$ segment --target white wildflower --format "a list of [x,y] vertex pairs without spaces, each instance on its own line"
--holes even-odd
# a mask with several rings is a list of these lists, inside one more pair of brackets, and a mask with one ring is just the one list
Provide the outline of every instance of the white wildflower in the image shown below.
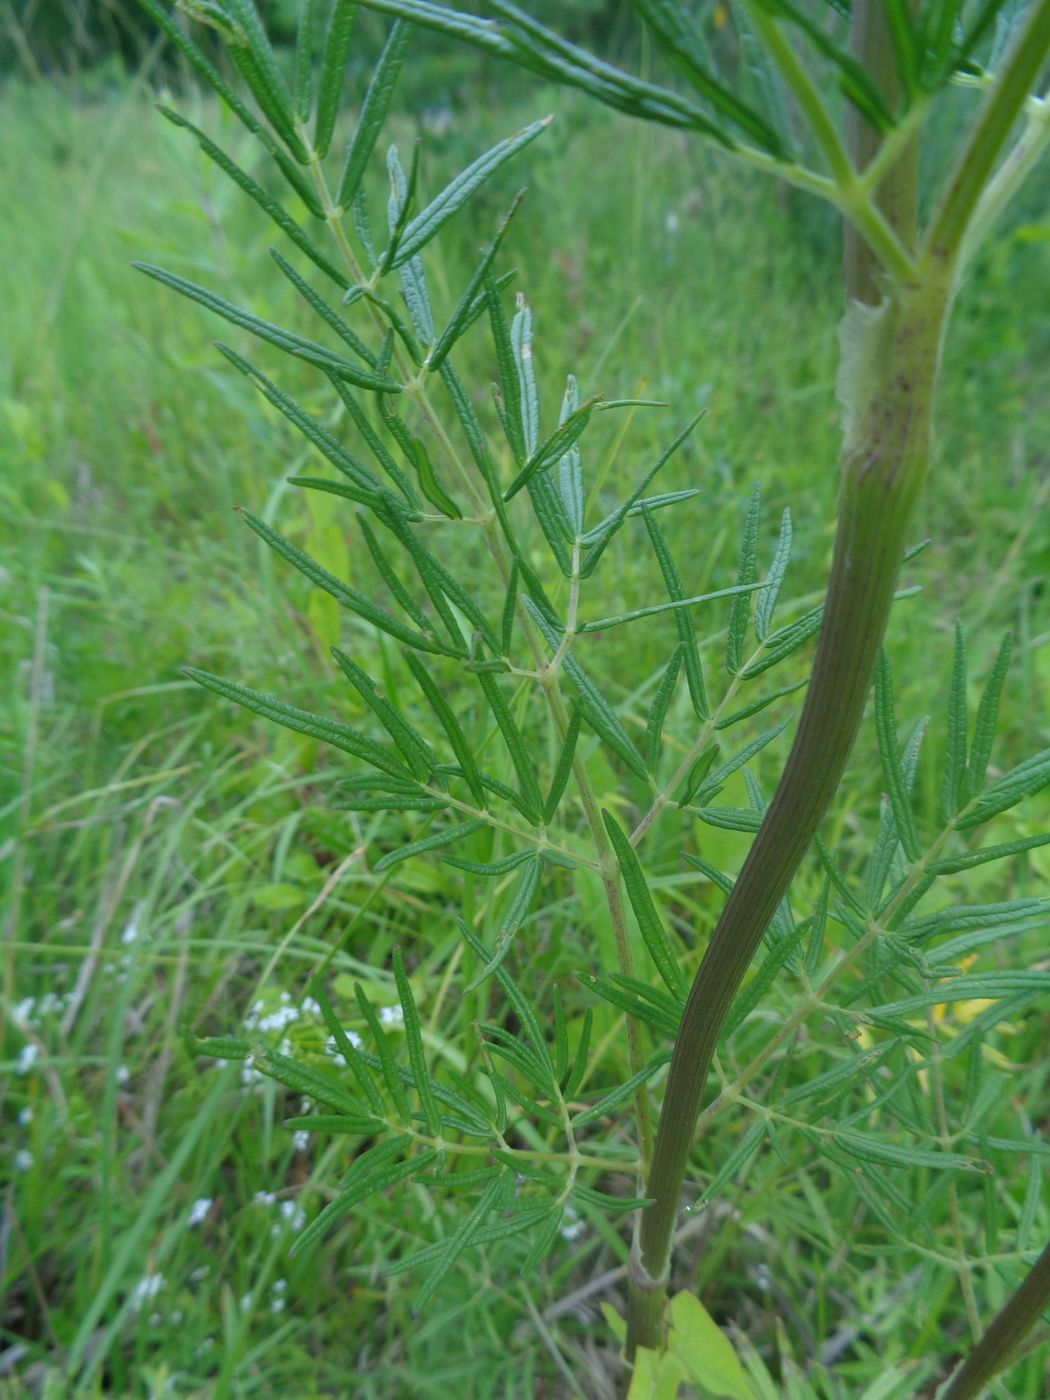
[[27,1043],[22,1049],[18,1056],[16,1063],[16,1071],[20,1074],[28,1074],[35,1064],[39,1057],[39,1047],[34,1043]]
[[199,1198],[193,1202],[190,1209],[187,1223],[189,1228],[193,1228],[199,1225],[205,1220],[211,1209],[213,1202],[211,1198]]
[[134,1287],[129,1300],[131,1311],[136,1313],[140,1311],[145,1303],[154,1299],[166,1281],[161,1273],[145,1274]]

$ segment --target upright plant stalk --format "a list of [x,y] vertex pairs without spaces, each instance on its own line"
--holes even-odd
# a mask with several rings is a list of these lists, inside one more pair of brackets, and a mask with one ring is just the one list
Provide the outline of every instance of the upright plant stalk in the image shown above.
[[[826,605],[811,678],[792,749],[769,809],[723,910],[690,991],[676,1039],[646,1193],[653,1202],[642,1214],[629,1267],[628,1352],[660,1345],[676,1214],[702,1096],[721,1028],[741,980],[835,794],[859,728],[894,592],[909,522],[928,467],[936,379],[960,248],[983,187],[972,178],[975,165],[988,177],[1050,49],[1050,0],[1040,0],[1011,52],[969,138],[917,260],[915,277],[905,281],[879,268],[870,250],[851,232],[847,235],[846,277],[849,306],[843,326],[839,387],[846,414],[838,522]],[[912,140],[889,166],[876,191],[878,205],[906,248],[914,239],[918,163]],[[854,6],[854,48],[862,62],[884,81],[890,56],[883,16],[865,2]],[[862,169],[876,152],[870,134],[859,119],[849,134],[853,161]]]
[[1026,1278],[1000,1310],[963,1365],[954,1376],[943,1396],[943,1400],[976,1400],[995,1376],[1005,1368],[1019,1343],[1040,1318],[1050,1303],[1050,1243],[1048,1243]]

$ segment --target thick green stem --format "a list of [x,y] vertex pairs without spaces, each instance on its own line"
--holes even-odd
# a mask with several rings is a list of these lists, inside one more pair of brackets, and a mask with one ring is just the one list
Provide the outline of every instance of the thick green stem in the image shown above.
[[947,279],[888,299],[878,309],[855,306],[846,324],[843,385],[850,408],[843,456],[840,513],[826,608],[810,684],[792,750],[776,793],[718,923],[687,1000],[674,1050],[646,1195],[655,1201],[643,1214],[632,1262],[628,1347],[659,1345],[662,1297],[679,1198],[701,1099],[721,1026],[748,965],[837,788],[858,729],[894,593],[908,526],[928,462],[932,403],[951,282]]
[[1000,1310],[944,1393],[943,1400],[976,1400],[990,1382],[1006,1365],[1020,1343],[1050,1305],[1050,1244],[1048,1244],[1022,1283]]

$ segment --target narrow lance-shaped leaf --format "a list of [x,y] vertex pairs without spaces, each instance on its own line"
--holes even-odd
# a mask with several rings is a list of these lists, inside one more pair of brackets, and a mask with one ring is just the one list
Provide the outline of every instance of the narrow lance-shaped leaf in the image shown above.
[[363,511],[358,513],[358,522],[369,553],[387,587],[396,601],[425,636],[433,640],[433,632],[429,621],[403,584],[389,561]]
[[[553,1069],[545,1037],[533,1008],[516,983],[503,967],[498,967],[494,975],[510,1005],[525,1037],[553,1080]],[[480,940],[461,918],[456,921],[462,936],[478,957],[484,961],[488,961],[488,951]]]
[[486,824],[483,820],[474,819],[444,829],[428,837],[423,838],[388,853],[375,863],[374,869],[377,874],[418,855],[441,849],[465,839],[483,829]]
[[900,756],[897,744],[893,699],[892,678],[888,661],[884,649],[880,654],[876,669],[875,684],[875,720],[884,779],[901,844],[909,860],[916,861],[919,855],[919,846],[909,794],[901,774]]
[[359,191],[368,160],[372,153],[379,133],[386,119],[411,35],[411,26],[399,19],[392,27],[369,84],[339,182],[336,203],[340,209],[348,209]]
[[425,666],[412,653],[406,653],[404,659],[438,719],[448,738],[471,793],[479,807],[487,806],[484,789],[473,751],[464,734],[456,717]]
[[249,688],[197,668],[186,667],[182,670],[190,679],[251,711],[294,731],[319,740],[343,751],[397,778],[411,780],[412,774],[395,755],[364,735],[339,722],[290,706],[276,697]]
[[413,208],[418,180],[421,151],[421,143],[418,139],[413,146],[412,160],[407,180],[400,163],[396,146],[391,145],[388,151],[387,163],[391,189],[388,205],[388,218],[390,241],[387,249],[380,259],[379,276],[383,275],[392,268]]
[[543,804],[536,777],[535,766],[525,745],[517,725],[503,697],[495,677],[487,673],[478,673],[478,681],[502,735],[514,767],[522,796],[536,823],[540,823]]
[[[285,259],[276,248],[270,248],[269,253],[282,273],[292,284],[303,298],[337,335],[353,349],[355,354],[374,370],[377,357],[344,320]],[[346,285],[344,280],[341,285]]]
[[983,786],[997,727],[999,705],[1005,680],[1011,660],[1013,637],[1009,631],[1004,637],[983,691],[975,722],[974,734],[967,771],[962,780],[961,800],[966,803],[976,796]]
[[655,616],[666,612],[686,609],[700,603],[712,601],[725,597],[747,596],[763,585],[749,582],[749,584],[735,585],[709,593],[641,608],[611,617],[580,624],[576,630],[578,635],[605,630],[645,617]]
[[351,1211],[357,1204],[375,1194],[425,1171],[437,1160],[439,1153],[433,1149],[428,1149],[394,1167],[375,1173],[357,1181],[333,1201],[328,1204],[297,1238],[290,1253],[293,1258],[307,1248],[337,1220]]
[[415,1076],[416,1086],[428,1132],[433,1137],[439,1137],[441,1132],[441,1122],[432,1090],[416,1005],[400,948],[396,946],[393,951],[393,965],[399,1001],[402,1009],[404,1028],[410,1063]]
[[533,855],[522,864],[522,868],[512,889],[511,897],[499,921],[496,944],[492,956],[464,990],[468,992],[473,990],[491,975],[501,964],[510,950],[514,937],[528,913],[537,890],[542,872],[543,862],[539,856]]
[[385,697],[380,694],[366,672],[337,647],[331,647],[332,655],[355,689],[379,720],[417,778],[423,781],[429,781],[437,761],[433,752],[414,728]]
[[[757,577],[757,553],[758,521],[760,502],[760,485],[756,482],[752,492],[741,541],[737,583],[742,586],[754,583]],[[743,643],[746,636],[751,599],[745,593],[735,598],[731,606],[727,633],[726,666],[731,675],[736,675],[741,669]]]
[[968,744],[966,698],[966,654],[965,639],[961,624],[957,621],[955,625],[955,645],[946,724],[946,741],[941,801],[941,817],[948,822],[958,811],[966,769]]
[[343,271],[327,257],[312,239],[269,192],[235,162],[199,128],[166,106],[158,103],[158,111],[171,123],[192,133],[203,151],[223,172],[257,204],[286,236],[318,267],[342,288],[349,286],[348,279]]
[[524,195],[521,190],[500,224],[492,241],[483,254],[455,308],[445,328],[438,337],[426,359],[427,368],[432,372],[440,368],[454,345],[475,318],[484,303],[479,304],[479,296],[496,254]]
[[318,83],[317,112],[313,145],[317,158],[322,159],[328,152],[338,111],[356,7],[350,0],[333,0],[322,52],[322,60]]
[[959,830],[967,830],[977,826],[1011,808],[1050,783],[1050,747],[1030,757],[987,788],[972,804],[966,817],[957,821]]
[[518,463],[523,464],[526,458],[521,387],[510,334],[497,288],[490,271],[484,277],[491,329],[499,376],[502,425],[514,458]]
[[545,442],[536,448],[524,466],[504,492],[504,500],[509,501],[524,486],[538,474],[547,470],[572,450],[587,426],[594,411],[600,400],[600,396],[595,396],[576,409]]
[[[683,662],[690,696],[694,712],[699,720],[707,719],[709,709],[695,632],[688,609],[676,610],[674,615],[680,643],[683,649]],[[671,601],[681,602],[685,596],[680,576],[662,532],[651,510],[644,509],[643,519]]]
[[538,136],[549,124],[552,118],[546,117],[526,127],[514,137],[498,143],[452,180],[441,193],[408,224],[399,243],[393,266],[398,267],[422,249],[473,194],[499,167]]
[[669,1052],[663,1052],[655,1057],[639,1071],[622,1082],[573,1119],[573,1128],[577,1129],[599,1120],[612,1112],[631,1097],[638,1088],[649,1080],[670,1058]]
[[542,814],[544,823],[549,825],[555,818],[572,770],[577,743],[582,723],[582,716],[578,707],[573,705],[564,740],[552,779],[549,793]]
[[603,810],[603,820],[612,842],[627,892],[644,940],[655,965],[666,986],[679,1001],[684,1000],[688,987],[671,942],[663,927],[638,857],[626,834],[611,813]]
[[314,0],[301,0],[297,28],[294,71],[295,79],[293,96],[295,112],[299,122],[305,125],[311,114],[313,100],[312,79]]
[[756,638],[761,642],[765,640],[769,633],[775,608],[790,559],[792,544],[792,523],[789,509],[784,509],[777,546],[766,579],[766,587],[758,596],[755,612],[754,623]]
[[485,1220],[497,1205],[502,1188],[501,1179],[493,1179],[451,1239],[444,1243],[443,1251],[432,1271],[419,1291],[415,1305],[417,1310],[425,1306],[434,1295],[463,1252],[475,1241]]
[[311,992],[320,1007],[322,1017],[338,1051],[353,1074],[375,1114],[381,1118],[384,1112],[382,1101],[360,1054],[350,1039],[336,1014],[319,980],[315,979]]
[[188,280],[150,265],[136,262],[132,265],[149,276],[217,314],[233,324],[254,334],[285,352],[358,386],[378,392],[399,393],[402,387],[393,381],[375,376],[315,342],[305,339],[250,314]]
[[716,78],[705,63],[698,39],[696,17],[688,12],[681,0],[632,0],[633,6],[643,17],[673,64],[721,116],[729,120],[760,148],[780,158],[785,154],[782,141],[776,130],[762,116]]
[[361,594],[350,588],[273,529],[247,511],[243,511],[242,515],[248,525],[272,548],[316,585],[336,599],[339,603],[368,622],[414,649],[430,653],[453,654],[450,649],[416,633]]
[[308,164],[308,154],[296,131],[291,96],[255,6],[253,0],[225,0],[225,18],[236,35],[227,42],[226,52],[249,88],[256,102],[277,134],[300,164]]
[[672,654],[656,692],[651,706],[647,724],[646,745],[646,758],[649,771],[655,774],[659,764],[663,724],[679,675],[684,647],[680,642]]

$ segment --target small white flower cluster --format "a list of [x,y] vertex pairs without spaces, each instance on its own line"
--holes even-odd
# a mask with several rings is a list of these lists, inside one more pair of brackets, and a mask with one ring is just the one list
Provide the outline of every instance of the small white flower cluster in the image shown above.
[[[327,1054],[346,1063],[345,1059],[334,1038],[330,1036],[324,1047]],[[360,1035],[351,1029],[346,1029],[345,1033],[350,1045],[356,1049],[362,1047],[363,1041]]]
[[27,1173],[32,1167],[34,1160],[32,1152],[27,1149],[18,1149],[14,1155],[14,1164],[15,1170],[21,1173]]
[[306,1220],[305,1210],[297,1201],[289,1199],[278,1199],[275,1193],[267,1191],[258,1191],[254,1197],[252,1203],[263,1206],[276,1206],[279,1219],[272,1224],[270,1233],[274,1237],[280,1236],[285,1229],[301,1230]]
[[39,1024],[50,1019],[67,1008],[72,998],[72,993],[58,993],[49,991],[38,997],[28,995],[13,1006],[13,1018],[15,1022],[30,1026]]
[[140,1312],[145,1303],[153,1300],[165,1283],[165,1277],[159,1273],[147,1273],[133,1288],[129,1302],[130,1310],[134,1313]]
[[40,1052],[37,1044],[30,1042],[25,1044],[17,1057],[15,1066],[17,1074],[28,1074],[38,1060]]
[[274,1281],[271,1291],[270,1311],[274,1314],[278,1314],[283,1311],[286,1305],[287,1280],[282,1278]]
[[564,1216],[566,1223],[562,1225],[559,1231],[561,1237],[568,1241],[573,1241],[582,1233],[585,1227],[585,1223],[570,1204],[566,1204]]
[[383,1026],[394,1027],[404,1026],[404,1016],[403,1009],[399,1003],[381,1008],[379,1012],[379,1021]]
[[214,1201],[210,1198],[199,1198],[192,1203],[187,1220],[188,1228],[193,1228],[203,1223],[211,1209]]
[[255,1001],[250,1008],[244,1020],[245,1029],[261,1033],[282,1032],[305,1015],[320,1016],[321,1007],[313,997],[306,997],[298,1008],[292,1004],[290,994],[286,991],[281,991],[278,1007],[268,1010],[265,1000],[260,999]]

